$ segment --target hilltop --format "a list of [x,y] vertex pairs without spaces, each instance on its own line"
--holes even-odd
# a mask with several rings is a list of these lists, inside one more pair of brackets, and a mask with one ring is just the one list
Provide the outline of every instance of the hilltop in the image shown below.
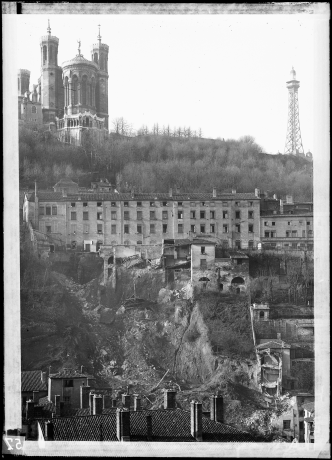
[[20,188],[33,188],[36,179],[40,188],[46,189],[53,185],[62,177],[68,177],[79,183],[79,187],[89,187],[92,180],[97,177],[107,178],[120,191],[127,191],[133,188],[140,192],[167,192],[170,187],[177,188],[183,191],[209,191],[213,185],[220,190],[224,190],[235,187],[238,192],[246,192],[257,187],[263,190],[268,190],[281,196],[289,194],[296,200],[310,201],[312,197],[312,164],[305,159],[278,154],[272,155],[264,153],[259,145],[249,135],[238,140],[229,139],[179,138],[160,135],[140,135],[132,137],[112,135],[102,147],[96,146],[87,134],[81,148],[59,142],[50,131],[40,128],[33,130],[23,126],[19,128]]

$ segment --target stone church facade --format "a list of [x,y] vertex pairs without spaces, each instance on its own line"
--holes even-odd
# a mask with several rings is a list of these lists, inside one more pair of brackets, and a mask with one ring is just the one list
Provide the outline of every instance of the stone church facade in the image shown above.
[[20,69],[18,73],[18,117],[21,123],[44,124],[49,125],[50,129],[55,131],[60,141],[81,146],[83,137],[88,133],[95,142],[102,143],[108,133],[108,59],[109,47],[101,42],[100,30],[97,38],[98,43],[92,45],[91,54],[91,60],[87,59],[82,55],[80,41],[78,48],[78,55],[58,66],[58,53],[59,39],[51,34],[51,28],[48,24],[47,35],[40,38],[41,68],[41,74],[37,85],[33,85],[33,92],[29,92],[30,80],[30,71],[25,69]]

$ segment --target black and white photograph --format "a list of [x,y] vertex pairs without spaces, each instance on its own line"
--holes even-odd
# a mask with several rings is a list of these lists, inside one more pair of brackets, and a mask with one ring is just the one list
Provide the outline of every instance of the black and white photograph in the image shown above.
[[3,44],[4,336],[3,455],[45,456],[220,457],[330,458],[329,196],[330,190],[329,3],[232,4],[44,3],[2,2]]

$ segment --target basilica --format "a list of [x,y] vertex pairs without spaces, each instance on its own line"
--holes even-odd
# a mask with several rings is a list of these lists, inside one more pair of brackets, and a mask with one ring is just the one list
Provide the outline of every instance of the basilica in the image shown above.
[[58,66],[58,53],[59,39],[51,34],[50,24],[48,22],[47,35],[40,38],[41,73],[38,84],[34,84],[32,92],[29,91],[30,85],[30,70],[20,69],[18,73],[18,117],[21,123],[48,125],[51,130],[55,132],[60,141],[80,146],[85,133],[89,133],[96,142],[102,143],[108,134],[108,59],[109,47],[101,42],[100,29],[97,39],[98,43],[92,45],[91,52],[91,60],[85,58],[81,52],[81,43],[78,41],[78,54],[74,57]]

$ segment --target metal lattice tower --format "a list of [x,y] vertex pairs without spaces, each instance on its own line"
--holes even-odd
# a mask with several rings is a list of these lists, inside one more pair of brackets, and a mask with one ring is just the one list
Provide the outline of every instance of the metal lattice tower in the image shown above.
[[290,154],[295,155],[300,154],[304,154],[301,135],[299,117],[298,89],[300,85],[298,80],[296,80],[296,73],[293,67],[291,71],[291,80],[286,82],[289,93],[288,102],[288,116],[287,131],[285,149],[285,154]]

